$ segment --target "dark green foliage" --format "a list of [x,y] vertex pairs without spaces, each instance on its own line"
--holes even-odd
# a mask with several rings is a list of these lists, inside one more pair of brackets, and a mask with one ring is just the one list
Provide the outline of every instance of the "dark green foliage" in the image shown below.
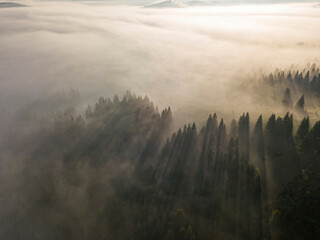
[[320,233],[320,174],[310,170],[303,170],[300,174],[293,178],[281,191],[276,197],[272,205],[273,206],[272,219],[273,233],[274,239],[289,240],[296,240],[319,239]]
[[296,134],[295,138],[297,151],[301,154],[305,153],[306,151],[306,143],[309,132],[309,125],[310,125],[309,121],[309,117],[305,117],[307,118],[304,118],[299,126],[297,131]]
[[143,98],[139,96],[137,97],[128,91],[121,102],[116,94],[112,102],[109,98],[105,99],[101,97],[93,110],[89,106],[86,111],[88,131],[86,133],[86,139],[87,143],[81,141],[82,149],[81,155],[86,155],[94,158],[96,162],[102,162],[108,159],[120,158],[122,162],[125,159],[130,159],[130,161],[137,161],[141,164],[150,156],[155,156],[158,152],[158,147],[162,144],[163,138],[167,133],[170,128],[172,120],[172,116],[170,107],[164,110],[159,114],[147,97]]
[[263,228],[265,239],[270,235],[269,230],[268,217],[269,219],[268,199],[269,201],[268,193],[267,168],[265,156],[265,150],[264,137],[263,130],[262,115],[260,115],[255,125],[253,134],[252,138],[251,157],[251,161],[258,169],[260,173],[261,183],[261,214],[263,218]]
[[303,113],[304,109],[304,103],[305,105],[304,96],[303,94],[301,97],[297,102],[295,106],[295,109],[298,111],[302,111]]
[[185,214],[183,209],[178,209],[169,216],[169,222],[168,226],[169,228],[166,234],[164,239],[167,240],[172,240],[170,239],[177,240],[195,240],[195,236],[191,226],[190,227],[191,222],[190,220]]
[[[183,131],[180,130],[172,136],[171,140],[166,143],[161,156],[156,175],[160,179],[159,190],[168,194],[179,202],[178,197],[182,197],[188,203],[190,212],[195,219],[201,218],[202,225],[209,226],[211,222],[215,222],[216,227],[219,229],[216,233],[216,237],[224,239],[232,238],[241,239],[258,239],[263,235],[262,231],[262,213],[260,179],[259,173],[245,158],[248,153],[244,152],[240,160],[239,147],[239,138],[228,138],[226,134],[226,129],[222,118],[218,127],[217,122],[217,115],[209,116],[205,127],[198,135],[195,131],[195,127],[185,127]],[[241,131],[244,150],[249,151],[248,143],[249,127],[249,116],[248,114],[241,117]],[[196,238],[201,236],[201,239],[210,239],[210,230],[206,233],[199,230],[202,226],[192,225]],[[169,231],[167,236],[171,236],[173,232]],[[246,216],[247,222],[242,221]]]
[[298,155],[296,151],[294,142],[292,134],[293,126],[293,116],[287,113],[283,119],[279,117],[276,119],[274,114],[270,117],[267,123],[266,130],[266,152],[267,162],[269,167],[268,171],[272,181],[269,185],[269,191],[272,195],[279,190],[280,187],[298,172],[300,168]]
[[303,158],[302,164],[304,168],[309,167],[311,166],[317,168],[315,169],[320,169],[320,122],[318,121],[309,132],[309,119],[305,118],[302,122],[297,132],[296,138],[297,148]]
[[[100,97],[94,107],[89,106],[85,111],[86,119],[77,114],[75,108],[69,107],[55,115],[54,120],[47,121],[41,129],[41,134],[27,135],[31,142],[15,140],[18,147],[24,146],[18,154],[11,143],[5,146],[8,150],[6,157],[10,163],[14,160],[14,175],[10,176],[1,171],[0,183],[10,183],[11,188],[0,185],[1,194],[0,222],[4,223],[4,230],[0,229],[0,239],[57,239],[80,239],[185,240],[248,240],[271,239],[269,202],[276,198],[273,207],[273,236],[290,236],[290,229],[295,228],[296,238],[305,232],[296,224],[302,221],[311,239],[318,234],[311,225],[319,220],[302,203],[310,204],[315,213],[316,183],[317,175],[308,172],[305,184],[300,177],[292,178],[306,165],[318,166],[320,149],[320,121],[309,132],[309,118],[304,119],[293,138],[293,116],[288,113],[283,117],[271,116],[264,129],[261,115],[251,130],[249,113],[243,114],[238,121],[232,120],[229,132],[224,121],[215,114],[209,116],[205,125],[198,133],[196,123],[186,125],[167,139],[173,121],[170,107],[159,113],[147,97],[143,98],[127,92],[121,101],[117,95],[112,99]],[[299,73],[288,77],[303,85],[303,76]],[[302,189],[310,192],[311,200],[302,194]],[[290,222],[288,216],[296,216],[298,221]],[[295,212],[297,208],[311,214],[307,216],[301,211]],[[276,78],[271,75],[269,81],[275,83]]]

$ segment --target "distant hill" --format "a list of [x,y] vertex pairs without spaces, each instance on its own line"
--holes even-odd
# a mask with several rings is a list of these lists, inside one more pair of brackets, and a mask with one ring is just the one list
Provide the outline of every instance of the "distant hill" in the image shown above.
[[[284,0],[280,1],[268,0],[254,0],[256,1],[248,0],[165,0],[163,1],[159,1],[153,2],[144,6],[144,8],[180,8],[196,6],[215,6],[220,5],[227,6],[231,5],[248,4],[254,4],[283,3],[298,2],[293,0],[289,1]],[[316,4],[318,5],[312,6],[315,8],[320,8],[320,4]]]
[[194,6],[210,6],[215,5],[228,4],[229,2],[216,1],[212,0],[193,0],[187,1],[169,0],[164,0],[166,1],[155,2],[148,5],[144,6],[144,8],[178,8]]
[[149,4],[143,7],[146,8],[179,8],[188,6],[184,3],[177,1],[169,0],[165,0],[167,1],[162,1],[154,3]]
[[0,2],[0,8],[4,8],[19,7],[27,7],[27,6],[22,4],[11,2]]

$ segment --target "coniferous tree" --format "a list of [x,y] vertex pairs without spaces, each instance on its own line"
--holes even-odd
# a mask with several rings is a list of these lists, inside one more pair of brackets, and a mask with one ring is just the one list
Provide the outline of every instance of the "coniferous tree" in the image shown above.
[[304,107],[305,103],[304,96],[303,94],[297,102],[295,106],[295,110],[300,113],[304,113]]
[[302,166],[307,167],[311,166],[318,170],[320,169],[320,159],[319,155],[320,151],[320,137],[319,139],[320,133],[320,121],[318,121],[309,132],[309,133],[305,135],[300,144],[301,148],[303,152],[302,157]]
[[319,183],[320,179],[320,175],[312,170],[302,170],[299,174],[292,179],[280,192],[276,197],[273,203],[273,210],[271,219],[273,227],[273,238],[277,240],[294,240],[313,239],[317,239],[320,234],[320,209],[319,205],[320,193],[320,187]]
[[249,113],[246,114],[246,115],[243,113],[239,120],[239,144],[240,154],[243,161],[247,162],[249,161],[249,157],[250,139],[250,126]]
[[261,186],[256,185],[255,189],[260,189],[261,195],[261,211],[262,223],[263,235],[267,240],[270,236],[269,227],[269,213],[268,200],[269,202],[268,192],[267,169],[265,155],[265,150],[264,137],[263,130],[262,115],[260,115],[256,123],[253,134],[252,139],[252,148],[251,152],[252,156],[252,162],[258,167],[259,171]]
[[283,98],[282,103],[285,108],[292,108],[292,103],[293,105],[290,92],[290,88],[287,88],[284,93],[284,94]]
[[309,131],[309,125],[310,125],[309,121],[309,117],[305,117],[300,124],[296,133],[295,139],[297,151],[301,154],[302,154],[306,151],[305,150],[304,148],[307,147],[302,145],[305,143],[305,139],[307,138]]

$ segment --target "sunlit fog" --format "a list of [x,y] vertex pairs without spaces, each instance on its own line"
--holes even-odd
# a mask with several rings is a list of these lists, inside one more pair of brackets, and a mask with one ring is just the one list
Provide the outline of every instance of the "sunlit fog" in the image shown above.
[[[136,6],[111,6],[96,3],[44,2],[25,2],[29,7],[4,9],[0,10],[1,78],[1,103],[16,102],[48,94],[60,89],[77,89],[86,98],[93,102],[100,96],[111,96],[116,93],[121,94],[128,90],[144,95],[148,95],[155,103],[163,108],[170,105],[176,112],[203,111],[205,115],[213,111],[244,111],[252,109],[250,96],[233,89],[234,85],[240,82],[254,71],[273,72],[276,68],[287,69],[293,64],[302,69],[308,63],[318,62],[320,47],[320,19],[319,8],[315,8],[315,3],[264,5],[211,6],[201,7],[153,9]],[[239,101],[244,103],[239,107]]]
[[320,3],[291,1],[198,1],[194,0],[142,1],[14,1],[0,2],[0,156],[0,240],[34,239],[189,240],[318,240],[320,233],[319,185],[320,175]]

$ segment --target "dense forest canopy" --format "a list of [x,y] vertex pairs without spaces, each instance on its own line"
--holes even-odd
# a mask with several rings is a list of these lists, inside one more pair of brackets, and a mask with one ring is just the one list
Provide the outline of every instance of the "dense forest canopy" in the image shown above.
[[256,81],[257,76],[249,77],[247,81],[239,83],[245,87],[249,86],[250,90],[253,90],[255,100],[259,102],[268,101],[271,109],[275,109],[280,112],[293,112],[300,118],[308,115],[316,121],[319,117],[319,113],[318,109],[320,104],[320,97],[319,93],[320,89],[320,72],[319,67],[315,64],[308,64],[303,70],[296,70],[293,66],[289,69],[285,70],[278,69],[270,74],[263,74],[258,76],[259,80]]
[[170,106],[160,111],[149,98],[126,92],[123,97],[100,97],[95,104],[81,108],[83,100],[78,91],[62,92],[28,105],[18,113],[20,120],[12,123],[10,128],[1,134],[0,165],[0,221],[3,225],[0,231],[0,239],[132,239],[225,240],[276,239],[317,240],[320,235],[319,179],[320,163],[320,121],[315,121],[319,102],[318,86],[320,82],[319,68],[312,64],[311,70],[299,71],[280,71],[261,77],[261,81],[251,88],[261,89],[268,85],[270,91],[265,91],[265,99],[271,93],[285,114],[265,114],[261,108],[261,115],[245,113],[235,118],[226,119],[215,113],[210,114],[204,124],[187,123],[179,129],[174,128],[174,117]]

